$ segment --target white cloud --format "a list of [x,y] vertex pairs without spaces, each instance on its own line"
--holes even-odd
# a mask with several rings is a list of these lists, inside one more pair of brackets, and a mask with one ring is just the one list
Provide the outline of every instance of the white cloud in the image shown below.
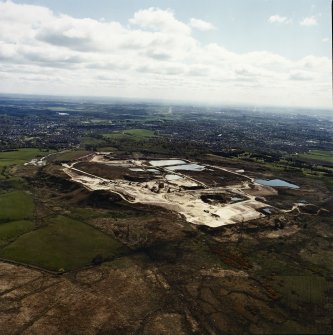
[[177,19],[173,11],[150,8],[138,11],[129,20],[129,25],[123,25],[118,22],[89,19],[80,19],[66,15],[58,15],[44,7],[32,5],[21,5],[10,1],[0,2],[0,92],[91,95],[199,100],[214,102],[235,102],[242,103],[329,106],[331,99],[331,60],[326,57],[307,56],[299,60],[291,60],[267,51],[256,51],[245,53],[235,53],[216,43],[204,44],[194,38],[189,25]]
[[313,26],[317,25],[317,19],[313,16],[309,17],[305,17],[302,21],[301,19],[300,24],[302,26]]
[[277,15],[273,15],[268,18],[268,22],[272,23],[276,23],[285,24],[291,23],[291,19],[288,18],[288,17]]
[[289,79],[293,80],[302,81],[312,80],[314,79],[310,73],[305,71],[291,71],[289,77]]
[[140,26],[141,28],[154,30],[159,31],[178,33],[190,34],[190,29],[187,25],[180,21],[175,18],[174,13],[170,10],[162,10],[158,8],[150,7],[150,8],[139,11],[135,13],[133,18],[130,19],[130,23],[136,25]]
[[217,28],[211,23],[200,19],[192,18],[190,20],[190,25],[191,27],[201,31],[207,31],[214,30]]
[[329,41],[331,40],[327,37],[323,38],[322,37],[322,42],[325,43],[331,42]]

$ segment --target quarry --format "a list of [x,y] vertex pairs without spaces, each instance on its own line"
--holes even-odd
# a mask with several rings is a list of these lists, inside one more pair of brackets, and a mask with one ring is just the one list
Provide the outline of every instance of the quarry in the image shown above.
[[244,170],[235,170],[207,164],[201,165],[193,161],[170,158],[149,160],[139,159],[128,159],[120,160],[107,153],[95,153],[81,160],[63,164],[63,171],[74,181],[81,184],[90,191],[103,190],[118,194],[124,200],[130,203],[137,203],[162,207],[177,213],[182,216],[189,222],[196,225],[203,225],[213,228],[245,222],[263,217],[279,210],[266,203],[265,196],[278,194],[273,187],[256,183],[254,178],[247,176]]

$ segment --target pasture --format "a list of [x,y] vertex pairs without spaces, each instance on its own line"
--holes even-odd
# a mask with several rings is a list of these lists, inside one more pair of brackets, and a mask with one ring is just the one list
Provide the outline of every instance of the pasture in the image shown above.
[[112,237],[103,233],[96,229],[84,223],[64,216],[58,216],[49,221],[48,225],[32,231],[21,236],[0,251],[0,257],[45,268],[54,271],[65,271],[78,268],[92,263],[94,259],[108,260],[121,255],[127,250],[123,245]]

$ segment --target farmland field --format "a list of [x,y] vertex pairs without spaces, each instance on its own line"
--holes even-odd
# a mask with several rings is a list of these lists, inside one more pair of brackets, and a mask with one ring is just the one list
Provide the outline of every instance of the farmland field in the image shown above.
[[26,148],[22,149],[19,149],[14,151],[10,151],[0,152],[0,167],[2,167],[17,164],[22,164],[30,160],[35,157],[40,156],[44,156],[48,154],[48,151],[40,151],[39,149],[33,148]]
[[19,221],[15,221],[4,223],[0,223],[0,247],[1,247],[14,240],[21,235],[30,231],[34,228],[34,225],[32,221],[25,220],[21,220]]
[[33,215],[34,205],[31,195],[26,192],[22,191],[15,191],[6,193],[0,195],[0,222],[7,222],[11,221],[20,220],[31,219]]
[[74,160],[86,155],[90,153],[89,151],[83,150],[74,150],[68,151],[70,150],[66,151],[52,155],[48,161],[61,161]]
[[47,269],[57,271],[60,269],[68,270],[77,268],[90,264],[96,255],[104,259],[110,259],[123,253],[127,250],[123,245],[109,236],[95,229],[88,225],[72,219],[63,216],[59,216],[54,219],[46,226],[33,231],[22,236],[12,243],[0,251],[0,256],[7,259],[21,262],[43,267]]
[[154,132],[150,130],[142,129],[128,129],[130,130],[125,130],[123,131],[104,134],[104,137],[108,139],[127,139],[140,140],[152,137],[154,136]]
[[82,146],[87,145],[99,145],[97,146],[106,145],[105,140],[92,137],[88,136],[86,136],[82,138],[81,143]]
[[299,154],[297,157],[301,159],[312,160],[316,161],[333,163],[333,153],[330,151],[326,151],[314,150],[304,154]]

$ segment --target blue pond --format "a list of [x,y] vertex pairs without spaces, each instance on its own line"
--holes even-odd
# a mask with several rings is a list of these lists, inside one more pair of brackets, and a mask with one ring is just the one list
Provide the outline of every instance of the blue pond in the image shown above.
[[292,184],[280,179],[274,179],[270,180],[262,179],[256,179],[255,182],[262,185],[277,187],[286,187],[296,189],[300,188],[299,187],[298,185]]

